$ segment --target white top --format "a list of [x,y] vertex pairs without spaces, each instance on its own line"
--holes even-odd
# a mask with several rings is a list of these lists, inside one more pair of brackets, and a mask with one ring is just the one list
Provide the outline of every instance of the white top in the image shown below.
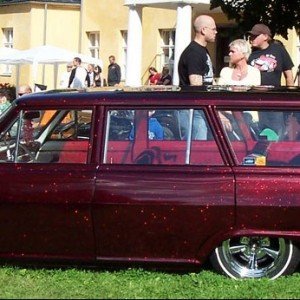
[[71,75],[71,71],[69,72],[65,72],[61,75],[60,82],[60,87],[63,88],[68,88],[70,75]]
[[87,71],[84,67],[80,66],[78,66],[76,67],[75,76],[71,85],[71,88],[85,88],[86,86],[85,82],[86,80],[87,75]]
[[220,85],[245,85],[254,86],[261,85],[261,75],[259,70],[249,65],[247,65],[247,76],[240,80],[233,80],[232,78],[233,68],[228,67],[224,67],[221,71],[220,73],[220,77],[218,83]]

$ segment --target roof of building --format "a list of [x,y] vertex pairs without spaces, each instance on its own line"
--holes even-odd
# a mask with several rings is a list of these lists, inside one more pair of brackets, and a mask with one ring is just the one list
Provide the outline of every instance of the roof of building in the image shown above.
[[0,0],[0,5],[3,4],[10,4],[27,3],[34,2],[47,3],[51,3],[68,4],[81,4],[81,0]]

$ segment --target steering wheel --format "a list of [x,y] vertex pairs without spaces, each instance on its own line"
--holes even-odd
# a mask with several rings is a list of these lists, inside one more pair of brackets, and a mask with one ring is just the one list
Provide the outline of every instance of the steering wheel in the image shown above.
[[35,159],[35,152],[30,151],[30,150],[27,145],[23,144],[20,143],[19,145],[19,149],[21,149],[25,152],[22,154],[21,154],[17,157],[17,161],[22,161],[24,157],[25,159],[29,157],[30,158],[29,161],[25,161],[28,162],[33,162]]
[[[74,129],[75,122],[73,121],[70,122],[60,127],[56,128],[55,133],[57,133],[60,139],[63,138],[67,138],[65,139],[71,138],[75,136],[75,132],[76,132]],[[71,130],[71,132],[67,132],[70,130]]]
[[[23,144],[19,143],[19,154],[17,157],[17,162],[33,162],[35,159],[35,152],[30,151],[30,150],[26,144]],[[15,153],[16,149],[16,145],[11,143],[8,143],[7,148],[7,152],[6,150],[7,156],[7,161],[14,161]],[[28,159],[29,157],[29,161]]]

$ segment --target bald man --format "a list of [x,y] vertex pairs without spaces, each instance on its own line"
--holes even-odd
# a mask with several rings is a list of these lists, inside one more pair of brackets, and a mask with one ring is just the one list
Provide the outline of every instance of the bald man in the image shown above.
[[19,97],[25,94],[29,94],[32,93],[32,90],[30,86],[28,85],[22,85],[19,87],[18,94]]
[[215,22],[213,18],[207,15],[199,15],[195,20],[193,26],[194,26],[195,36],[194,40],[190,43],[182,53],[179,61],[178,68],[180,82],[180,86],[195,85],[199,86],[204,84],[208,85],[213,83],[213,69],[211,59],[208,51],[206,47],[208,43],[211,43],[215,41],[217,30]]
[[[213,84],[213,69],[211,59],[208,51],[206,47],[208,43],[214,42],[216,37],[217,31],[215,22],[213,18],[207,15],[200,15],[195,20],[193,26],[194,26],[195,36],[194,40],[190,43],[182,53],[179,61],[178,68],[179,78],[181,86],[196,86],[209,85]],[[179,115],[181,127],[183,134],[183,138],[187,139],[190,131],[192,127],[192,133],[191,138],[194,140],[206,140],[208,131],[204,114],[202,110],[195,110],[193,113],[193,122],[191,127],[190,124],[190,112],[187,110],[180,110]]]

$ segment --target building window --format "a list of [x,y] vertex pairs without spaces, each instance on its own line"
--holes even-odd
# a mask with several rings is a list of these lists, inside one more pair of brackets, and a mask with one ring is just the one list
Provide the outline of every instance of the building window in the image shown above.
[[175,29],[169,29],[167,30],[160,30],[161,44],[161,61],[160,70],[165,66],[169,67],[170,71],[170,75],[171,74],[173,73],[174,63],[174,58],[175,38]]
[[89,43],[89,47],[90,53],[92,57],[99,58],[99,54],[100,38],[100,33],[98,32],[88,32],[87,35],[88,35]]
[[[3,47],[12,48],[13,48],[13,29],[11,28],[4,28],[3,31]],[[11,65],[5,65],[1,70],[3,74],[7,75],[11,75],[12,71],[12,69]]]
[[124,30],[121,31],[122,41],[122,47],[121,64],[121,74],[122,80],[125,80],[126,72],[127,53],[127,45],[128,35],[128,31]]

